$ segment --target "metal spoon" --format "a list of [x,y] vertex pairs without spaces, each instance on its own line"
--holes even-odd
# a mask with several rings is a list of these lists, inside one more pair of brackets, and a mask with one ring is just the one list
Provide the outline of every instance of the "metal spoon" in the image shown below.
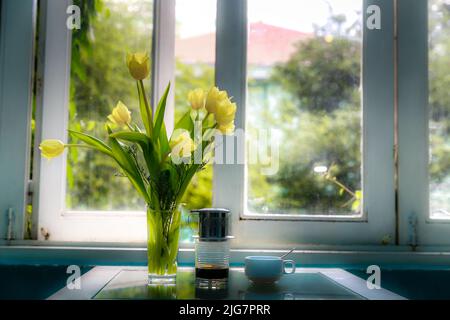
[[280,257],[282,260],[284,258],[293,252],[296,248],[295,247],[293,248],[288,252]]

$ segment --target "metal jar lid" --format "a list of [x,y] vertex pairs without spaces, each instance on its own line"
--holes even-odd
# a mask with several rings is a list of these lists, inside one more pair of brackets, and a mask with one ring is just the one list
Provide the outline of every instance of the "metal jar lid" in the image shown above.
[[229,238],[229,217],[230,211],[226,209],[220,208],[202,208],[204,209],[192,210],[191,209],[191,213],[198,214],[199,218],[199,233],[198,237],[202,240],[210,240],[212,241],[221,239],[225,240],[225,239]]

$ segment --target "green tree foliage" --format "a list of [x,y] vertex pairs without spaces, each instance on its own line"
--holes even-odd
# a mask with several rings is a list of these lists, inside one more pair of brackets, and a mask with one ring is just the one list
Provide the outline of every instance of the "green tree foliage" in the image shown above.
[[[272,176],[262,176],[258,166],[250,166],[249,207],[255,211],[319,214],[345,214],[352,211],[353,196],[340,187],[314,172],[314,167],[318,165],[326,165],[331,175],[353,192],[361,189],[361,111],[360,104],[361,42],[353,36],[358,33],[355,23],[352,28],[342,28],[346,18],[332,16],[325,27],[316,27],[315,36],[297,43],[297,49],[287,62],[274,66],[270,80],[265,85],[267,91],[266,95],[277,101],[275,106],[266,106],[258,113],[259,121],[252,121],[254,127],[259,127],[266,123],[270,123],[272,128],[278,129],[283,134],[280,140],[280,167],[278,173]],[[250,90],[250,95],[257,93],[257,84],[253,83],[256,87]]]
[[[105,137],[104,125],[107,116],[118,101],[124,101],[137,116],[138,106],[135,84],[130,79],[125,63],[126,53],[130,51],[151,51],[152,17],[152,1],[108,2],[97,0],[84,1],[79,0],[82,18],[82,29],[73,31],[69,116],[69,129],[82,131],[95,136]],[[94,151],[70,149],[68,154],[67,177],[68,185],[66,200],[68,208],[77,209],[117,210],[122,209],[142,210],[144,204],[125,178],[115,168],[113,161]],[[151,82],[147,81],[146,85],[148,93]],[[78,142],[71,139],[72,144]],[[135,121],[140,117],[134,116]]]
[[360,79],[360,56],[361,46],[359,42],[349,40],[345,38],[338,38],[328,41],[324,38],[320,37],[316,37],[299,43],[296,51],[287,62],[276,67],[274,75],[274,80],[282,84],[285,89],[291,93],[297,100],[303,110],[316,111],[323,111],[330,112],[351,101],[355,88],[359,87]]

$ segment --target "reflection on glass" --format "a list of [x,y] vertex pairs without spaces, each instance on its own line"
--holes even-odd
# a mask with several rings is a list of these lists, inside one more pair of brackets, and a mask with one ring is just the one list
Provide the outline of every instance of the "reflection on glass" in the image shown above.
[[[123,101],[132,111],[133,121],[139,121],[136,86],[129,74],[125,62],[126,53],[132,51],[151,51],[153,0],[97,0],[89,1],[77,0],[73,2],[81,8],[82,23],[81,30],[74,30],[72,34],[72,52],[70,82],[69,128],[106,139],[104,124],[107,116],[118,101]],[[144,210],[145,205],[126,178],[121,176],[112,160],[97,152],[87,149],[71,148],[68,153],[67,164],[67,179],[66,208],[74,210]],[[145,82],[147,92],[150,92],[150,79]],[[69,138],[69,143],[78,143],[74,139]]]
[[247,209],[253,213],[312,214],[335,215],[356,215],[360,213],[361,197],[361,102],[360,96],[361,64],[361,19],[362,1],[348,0],[318,1],[300,0],[248,0],[249,23],[248,59],[248,97],[246,113],[246,131],[248,139],[255,140],[262,130],[272,129],[279,142],[279,171],[271,175],[262,174],[263,165],[247,164]]
[[430,160],[429,168],[430,176],[430,213],[433,218],[450,218],[450,104],[450,76],[450,2],[447,0],[429,0],[429,108],[430,116],[429,120]]
[[[207,90],[214,85],[215,41],[216,7],[216,0],[196,0],[194,6],[192,0],[176,0],[176,31],[175,54],[176,61],[175,80],[175,123],[190,107],[187,97],[189,91],[199,87]],[[213,169],[210,164],[202,171],[196,174],[182,201],[191,209],[211,207],[212,203],[212,185]],[[197,227],[196,221],[192,219],[188,221],[188,216],[186,212],[182,217],[183,223],[180,238],[182,242],[193,242],[192,236]],[[198,16],[201,11],[201,18]]]
[[242,268],[231,268],[229,280],[226,284],[212,282],[199,284],[196,280],[193,268],[180,267],[177,271],[177,278],[176,285],[162,285],[151,288],[147,285],[147,274],[146,269],[122,270],[97,293],[94,299],[193,299],[204,299],[209,300],[213,299],[268,300],[291,300],[295,299],[304,300],[324,300],[328,299],[335,300],[346,300],[361,299],[362,297],[317,271],[304,272],[283,276],[281,280],[274,284],[254,284],[247,279]]

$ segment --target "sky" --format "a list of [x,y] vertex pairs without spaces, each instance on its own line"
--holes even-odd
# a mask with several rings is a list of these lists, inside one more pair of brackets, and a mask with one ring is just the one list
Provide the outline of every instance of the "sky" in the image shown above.
[[[334,14],[339,14],[343,13],[347,15],[349,21],[355,21],[358,16],[356,12],[362,10],[362,0],[248,0],[248,13],[250,22],[261,22],[290,29],[306,32],[313,32],[312,24],[324,25],[329,14],[329,7],[327,3],[332,5]],[[176,0],[177,34],[183,38],[213,32],[215,29],[216,0]]]

